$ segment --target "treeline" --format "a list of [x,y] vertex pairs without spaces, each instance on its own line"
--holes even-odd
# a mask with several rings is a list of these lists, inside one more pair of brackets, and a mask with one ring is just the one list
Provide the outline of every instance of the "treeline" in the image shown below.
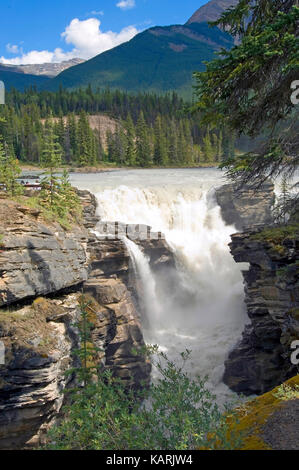
[[129,113],[136,124],[141,111],[143,111],[146,123],[153,124],[158,114],[176,117],[183,114],[186,103],[175,93],[167,94],[163,96],[147,93],[131,94],[122,91],[106,89],[98,89],[94,92],[90,86],[88,88],[71,91],[61,88],[56,92],[43,91],[39,92],[33,87],[29,88],[23,93],[13,88],[7,95],[6,102],[9,107],[13,107],[16,112],[20,113],[23,107],[34,105],[38,108],[40,117],[43,119],[47,117],[51,114],[56,117],[64,116],[70,113],[78,114],[83,110],[89,114],[107,113],[116,119],[126,119]]
[[[198,127],[198,116],[186,113],[187,104],[175,94],[160,96],[149,94],[130,95],[123,92],[106,90],[93,92],[90,87],[86,90],[68,91],[61,89],[57,92],[38,92],[32,88],[23,93],[13,90],[8,94],[6,106],[0,106],[0,117],[4,117],[4,122],[0,122],[0,133],[3,137],[6,150],[21,161],[36,164],[41,164],[45,140],[51,126],[56,141],[60,146],[62,154],[62,163],[77,166],[94,166],[103,162],[121,165],[146,167],[153,165],[165,166],[170,165],[185,166],[217,162],[230,158],[234,154],[235,140],[226,129],[211,130],[205,126]],[[104,138],[99,129],[92,130],[89,123],[89,115],[104,113],[115,119],[115,129],[107,131]]]
[[136,124],[133,121],[130,115],[118,125],[115,132],[107,131],[107,150],[105,154],[108,161],[117,163],[119,165],[148,167],[153,165],[158,166],[190,166],[202,163],[208,163],[219,162],[234,155],[234,141],[228,133],[220,130],[209,131],[209,129],[205,129],[198,139],[198,144],[195,143],[192,130],[192,121],[187,117],[177,119],[158,114],[152,126],[147,124],[143,112],[141,111]]

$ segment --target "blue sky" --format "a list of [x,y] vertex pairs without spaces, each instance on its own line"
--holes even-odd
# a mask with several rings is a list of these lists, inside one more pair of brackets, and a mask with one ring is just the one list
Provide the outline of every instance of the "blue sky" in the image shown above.
[[0,58],[0,62],[17,64],[22,63],[32,63],[55,62],[75,57],[89,58],[132,38],[137,33],[151,26],[185,23],[192,14],[208,0],[51,0],[43,3],[39,0],[1,0]]

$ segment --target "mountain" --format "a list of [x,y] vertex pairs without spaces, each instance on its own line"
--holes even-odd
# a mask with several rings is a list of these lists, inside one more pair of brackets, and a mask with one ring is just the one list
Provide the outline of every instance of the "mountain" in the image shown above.
[[71,67],[79,64],[84,62],[85,59],[75,58],[67,61],[63,61],[59,63],[52,63],[34,64],[16,65],[4,64],[0,63],[0,71],[6,71],[25,74],[35,75],[40,76],[40,75],[50,77],[54,77],[63,71]]
[[0,67],[0,80],[4,82],[6,90],[10,90],[12,87],[18,89],[19,91],[23,91],[27,88],[31,86],[35,86],[39,89],[45,86],[50,79],[47,77],[28,74],[12,71],[8,71]]
[[192,98],[192,75],[194,71],[200,71],[204,69],[204,61],[210,61],[215,57],[215,53],[224,47],[229,49],[233,44],[233,40],[229,34],[217,28],[210,28],[206,21],[215,20],[228,7],[236,4],[239,0],[212,0],[194,13],[186,24],[151,28],[137,35],[130,41],[103,53],[87,61],[65,69],[56,77],[49,79],[48,76],[57,72],[60,67],[53,68],[54,64],[44,64],[37,66],[24,66],[10,69],[10,76],[3,77],[4,72],[0,70],[0,79],[6,82],[7,89],[11,86],[22,89],[26,86],[33,85],[46,90],[57,90],[60,85],[69,89],[87,86],[116,89],[132,92],[155,92],[159,94],[174,90],[185,98]]
[[113,89],[120,89],[132,92],[152,91],[158,93],[164,93],[168,91],[175,90],[182,96],[190,98],[192,94],[192,73],[197,70],[204,70],[203,61],[213,60],[214,53],[223,47],[230,48],[233,43],[232,38],[226,33],[217,28],[211,28],[205,23],[193,23],[186,25],[177,25],[166,27],[154,27],[139,34],[130,41],[63,72],[55,78],[45,84],[47,89],[56,90],[61,85],[69,89],[87,86],[91,84],[93,88],[100,87],[109,87]]
[[20,65],[0,64],[0,78],[5,84],[7,90],[14,87],[21,91],[30,86],[36,86],[39,88],[43,85],[48,82],[50,77],[54,77],[66,69],[84,62],[83,59],[76,58],[58,63],[52,63]]
[[192,16],[188,21],[187,24],[215,21],[219,18],[224,11],[229,8],[238,4],[240,0],[211,0],[206,4],[199,8]]

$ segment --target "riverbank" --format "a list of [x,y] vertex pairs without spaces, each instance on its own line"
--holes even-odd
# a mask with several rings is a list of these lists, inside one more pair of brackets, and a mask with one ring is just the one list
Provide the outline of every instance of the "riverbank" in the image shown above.
[[[127,170],[138,170],[151,169],[155,170],[164,169],[193,169],[206,168],[204,169],[213,168],[218,168],[219,164],[218,162],[211,162],[207,163],[202,163],[198,165],[190,166],[154,166],[146,167],[123,166],[105,165],[101,165],[89,167],[73,167],[65,166],[57,169],[57,172],[62,172],[65,168],[71,173],[91,173],[98,173],[114,171]],[[26,164],[21,164],[20,167],[23,172],[34,171],[45,171],[42,167],[34,165]]]

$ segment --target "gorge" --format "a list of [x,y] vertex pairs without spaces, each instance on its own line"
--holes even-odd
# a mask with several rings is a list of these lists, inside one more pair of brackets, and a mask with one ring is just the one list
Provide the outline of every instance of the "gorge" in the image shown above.
[[[151,378],[151,366],[141,355],[133,356],[132,349],[148,343],[157,344],[175,362],[186,348],[193,351],[187,372],[208,377],[208,385],[221,405],[235,396],[232,390],[249,394],[265,392],[297,372],[291,367],[287,353],[291,339],[298,333],[298,301],[295,278],[289,282],[286,295],[278,296],[285,286],[273,286],[277,280],[277,271],[283,263],[292,265],[298,255],[298,248],[286,244],[288,251],[271,260],[271,276],[262,276],[268,267],[260,262],[257,276],[257,260],[248,256],[248,224],[253,231],[253,225],[268,221],[270,208],[273,202],[273,184],[264,185],[254,196],[246,190],[231,210],[238,214],[237,224],[246,232],[234,235],[230,255],[229,244],[237,229],[227,217],[231,188],[223,185],[222,173],[216,169],[180,170],[126,170],[97,174],[72,174],[72,184],[77,187],[84,210],[84,224],[65,232],[57,223],[45,224],[37,210],[27,208],[5,199],[1,200],[1,231],[4,235],[0,254],[1,276],[1,294],[0,337],[6,348],[6,363],[0,366],[0,448],[29,448],[40,442],[59,412],[63,402],[63,390],[71,384],[72,377],[65,378],[64,372],[73,365],[71,352],[79,342],[75,324],[80,314],[78,303],[82,288],[91,301],[92,340],[101,350],[98,361],[132,387],[140,387],[141,381],[148,383]],[[254,245],[259,261],[269,257],[269,247],[257,240]],[[253,311],[251,304],[255,293],[254,278],[259,281],[259,307]],[[243,279],[241,270],[245,271],[246,299],[250,320],[245,310]],[[251,339],[259,331],[260,345]],[[271,309],[276,295],[276,310]],[[251,329],[250,341],[247,333]],[[265,332],[267,341],[263,342]]]

